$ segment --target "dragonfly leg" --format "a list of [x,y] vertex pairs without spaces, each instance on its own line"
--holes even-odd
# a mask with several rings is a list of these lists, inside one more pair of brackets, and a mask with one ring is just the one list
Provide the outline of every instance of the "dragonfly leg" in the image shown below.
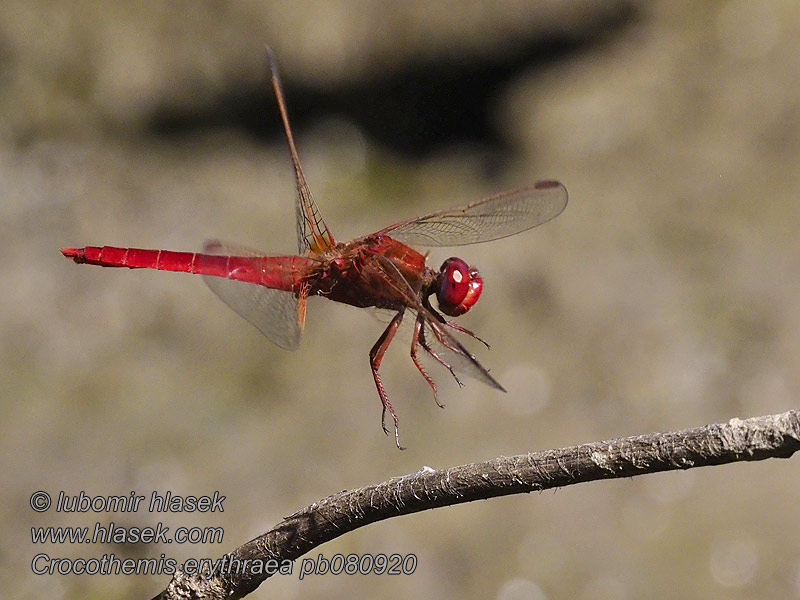
[[384,355],[402,321],[404,311],[400,310],[392,319],[389,324],[370,351],[369,355],[370,359],[370,364],[373,376],[382,404],[381,426],[385,434],[389,436],[389,431],[385,425],[385,414],[388,411],[394,421],[395,439],[398,449],[405,449],[400,445],[399,438],[398,419],[394,410],[383,387],[378,370],[382,361]]
[[432,349],[425,338],[425,331],[423,327],[420,332],[419,341],[424,350],[448,370],[460,387],[464,385],[458,377],[451,365],[444,360],[441,356]]
[[453,345],[453,343],[444,336],[437,326],[436,328],[432,323],[431,328],[438,342],[453,352],[457,354],[461,351],[459,348]]
[[435,384],[418,361],[417,354],[417,345],[423,332],[424,320],[423,315],[418,313],[416,318],[413,335],[410,355],[413,362],[424,378],[430,386],[433,392],[434,401],[440,408],[444,408],[444,405],[439,402],[437,395],[437,390]]
[[444,323],[448,326],[458,331],[470,336],[478,341],[484,345],[488,349],[490,349],[490,345],[484,340],[470,330],[463,327],[453,321],[445,320]]
[[432,306],[428,298],[424,298],[423,303],[428,310],[443,324],[447,325],[453,329],[470,336],[486,346],[488,350],[490,346],[487,342],[470,330],[452,321],[448,320],[436,310]]

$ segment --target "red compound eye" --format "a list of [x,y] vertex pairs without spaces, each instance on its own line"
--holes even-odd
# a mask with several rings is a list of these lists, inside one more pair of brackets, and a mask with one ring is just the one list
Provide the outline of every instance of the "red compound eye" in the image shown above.
[[482,289],[482,280],[479,276],[477,269],[472,269],[461,258],[451,257],[442,264],[438,277],[436,294],[440,309],[444,313],[450,316],[458,316],[464,314],[477,301]]

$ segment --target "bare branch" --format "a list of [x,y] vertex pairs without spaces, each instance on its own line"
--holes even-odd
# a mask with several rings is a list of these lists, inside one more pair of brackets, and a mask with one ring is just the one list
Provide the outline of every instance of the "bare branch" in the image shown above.
[[[256,562],[294,560],[321,544],[368,524],[385,519],[439,507],[512,494],[538,491],[596,480],[631,477],[650,473],[772,458],[788,458],[800,448],[800,411],[795,411],[743,420],[735,418],[725,423],[674,432],[643,435],[509,457],[500,457],[489,461],[438,470],[428,468],[375,485],[331,495],[288,517],[271,530],[239,547],[227,556],[232,560]],[[251,571],[233,569],[210,577],[178,571],[166,589],[153,600],[241,598],[257,588],[269,575]]]

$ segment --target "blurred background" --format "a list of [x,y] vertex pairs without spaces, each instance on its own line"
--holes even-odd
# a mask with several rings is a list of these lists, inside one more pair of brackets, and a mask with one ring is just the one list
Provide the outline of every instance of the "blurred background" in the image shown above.
[[[411,472],[640,433],[675,429],[795,409],[800,391],[800,203],[800,12],[796,2],[731,0],[696,3],[573,0],[441,3],[384,1],[99,3],[5,0],[0,18],[0,260],[5,291],[0,298],[3,502],[0,582],[9,598],[151,598],[169,582],[169,576],[34,576],[30,560],[40,551],[55,557],[218,557],[321,497]],[[664,474],[464,505],[379,523],[324,545],[313,553],[415,553],[419,565],[411,576],[272,577],[253,598],[453,598],[513,600],[561,598],[800,597],[800,474],[796,458]],[[294,354],[283,352],[215,298],[198,276],[78,266],[60,256],[61,246],[112,245],[194,251],[214,237],[278,254],[294,252],[294,181],[263,57],[268,42],[277,55],[305,174],[335,238],[346,240],[396,222],[544,178],[559,178],[570,191],[570,204],[560,218],[533,231],[485,245],[432,250],[432,265],[455,253],[480,268],[486,283],[481,302],[459,321],[492,343],[491,350],[473,346],[479,358],[509,391],[504,395],[471,380],[461,391],[443,369],[432,371],[447,409],[438,410],[402,343],[393,345],[381,367],[407,451],[399,452],[379,428],[380,409],[366,355],[384,326],[365,311],[312,298],[302,347]],[[27,503],[34,490],[94,495],[225,494],[223,514],[35,514]],[[31,526],[108,524],[127,526],[220,526],[226,535],[220,544],[122,545],[32,545]]]

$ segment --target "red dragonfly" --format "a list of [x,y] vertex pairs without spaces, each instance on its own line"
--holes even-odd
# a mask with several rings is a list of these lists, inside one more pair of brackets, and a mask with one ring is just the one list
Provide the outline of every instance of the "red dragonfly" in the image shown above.
[[[508,191],[459,208],[440,211],[400,222],[353,241],[336,243],[316,206],[302,170],[288,118],[280,80],[272,51],[267,50],[271,79],[295,172],[297,189],[296,216],[298,256],[269,256],[244,248],[213,241],[206,243],[203,253],[112,247],[63,248],[61,253],[76,262],[107,267],[145,268],[200,274],[214,293],[280,347],[291,351],[298,347],[304,324],[307,297],[316,295],[358,307],[375,307],[394,311],[394,316],[369,353],[371,371],[382,405],[381,424],[386,435],[385,417],[387,410],[393,419],[396,445],[400,448],[397,416],[386,394],[379,373],[380,364],[407,311],[415,317],[410,353],[411,359],[432,390],[435,401],[439,407],[436,385],[418,360],[418,347],[449,371],[460,386],[456,368],[499,390],[506,391],[453,335],[454,330],[488,344],[468,330],[442,316],[458,316],[467,312],[478,300],[484,283],[477,270],[458,257],[447,258],[437,272],[426,265],[426,256],[405,244],[424,246],[452,246],[479,243],[514,235],[553,219],[566,208],[568,194],[561,182],[545,181]],[[429,303],[432,295],[436,295],[439,311]]]

